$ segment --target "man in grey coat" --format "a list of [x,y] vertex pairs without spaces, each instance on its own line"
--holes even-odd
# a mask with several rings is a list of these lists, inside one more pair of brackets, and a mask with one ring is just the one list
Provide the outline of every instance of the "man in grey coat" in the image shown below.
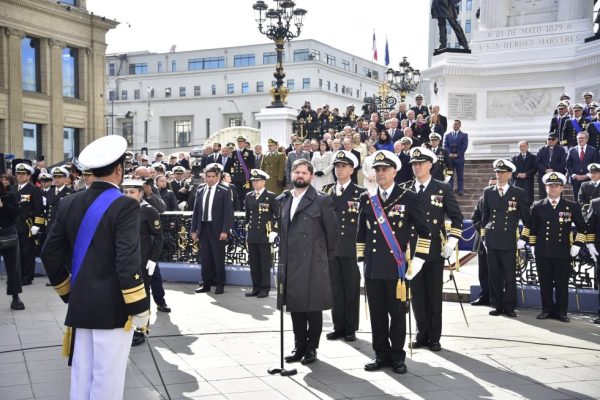
[[300,361],[304,364],[310,364],[316,360],[316,354],[322,329],[322,310],[331,309],[333,303],[328,265],[328,257],[334,250],[338,234],[335,214],[331,198],[323,193],[317,191],[310,184],[314,171],[312,164],[308,160],[298,159],[291,165],[291,178],[294,189],[281,194],[281,229],[280,256],[281,264],[280,272],[283,276],[283,303],[291,314],[295,339],[295,348],[291,355],[285,358],[287,363]]

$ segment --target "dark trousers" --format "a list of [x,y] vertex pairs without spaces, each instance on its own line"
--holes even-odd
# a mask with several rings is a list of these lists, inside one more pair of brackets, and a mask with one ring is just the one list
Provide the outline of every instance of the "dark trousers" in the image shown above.
[[387,280],[365,279],[369,309],[371,314],[372,344],[376,357],[384,361],[404,361],[406,354],[403,349],[405,341],[406,331],[406,312],[405,303],[396,298],[396,292],[397,280]]
[[511,312],[515,310],[516,306],[516,250],[496,250],[487,248],[487,256],[489,270],[490,290],[490,300],[491,304],[495,309],[502,310],[506,312]]
[[553,314],[557,316],[566,315],[568,308],[568,284],[571,267],[569,258],[551,258],[536,256],[536,267],[539,275],[542,306],[542,311],[546,313]]
[[218,286],[224,286],[225,282],[225,269],[224,265],[225,253],[225,247],[226,241],[219,241],[219,233],[215,233],[212,222],[201,222],[201,228],[199,237],[200,249],[200,256],[202,268],[202,275],[203,285],[209,286],[213,285]]
[[[232,182],[235,186],[237,190],[238,198],[238,203],[240,207],[240,210],[243,211],[245,207],[245,200],[246,194],[252,190],[254,189],[252,187],[249,181],[247,186],[247,182],[243,181],[244,182]],[[235,200],[234,203],[236,203]]]
[[17,295],[22,292],[22,288],[21,273],[19,261],[19,243],[14,247],[5,249],[0,251],[0,255],[3,259],[7,277],[7,295]]
[[455,33],[460,45],[464,48],[468,48],[468,43],[466,37],[462,28],[460,24],[456,19],[450,18],[443,18],[439,17],[438,20],[438,24],[440,39],[440,47],[447,48],[447,39],[446,22],[448,22]]
[[159,265],[157,264],[154,271],[153,275],[151,276],[150,283],[151,290],[154,301],[158,306],[162,306],[166,305],[165,298],[164,300],[165,292],[163,286]]
[[481,291],[480,292],[479,299],[486,303],[490,301],[489,286],[489,273],[488,268],[487,253],[482,243],[478,252],[478,276],[480,284]]
[[416,341],[420,343],[428,344],[439,343],[442,329],[442,297],[443,275],[444,261],[436,261],[434,262],[426,262],[421,270],[410,283],[413,300],[413,310],[417,327]]
[[295,348],[298,354],[302,354],[309,350],[316,350],[319,346],[320,337],[322,332],[322,326],[323,322],[322,311],[314,311],[312,312],[291,312],[291,316],[293,325],[293,329],[295,340]]
[[249,260],[253,291],[258,292],[262,291],[267,292],[270,290],[270,282],[271,284],[270,272],[272,265],[270,247],[270,243],[261,244],[247,243],[249,255]]
[[20,262],[21,278],[22,282],[29,282],[33,281],[34,277],[35,265],[35,241],[33,237],[30,237],[29,232],[25,233],[18,233],[20,254],[19,255]]
[[457,184],[457,191],[460,193],[464,192],[464,160],[457,161],[453,159],[452,164],[454,169],[454,173],[452,177],[449,182],[450,188],[453,189],[455,177]]
[[585,179],[587,180],[580,181],[573,179],[571,179],[572,188],[575,201],[578,202],[578,193],[580,189],[582,183],[591,180],[589,179]]
[[334,327],[334,331],[347,335],[353,335],[359,326],[360,292],[360,273],[355,257],[335,257],[329,259],[329,269],[332,291],[333,300],[332,317]]

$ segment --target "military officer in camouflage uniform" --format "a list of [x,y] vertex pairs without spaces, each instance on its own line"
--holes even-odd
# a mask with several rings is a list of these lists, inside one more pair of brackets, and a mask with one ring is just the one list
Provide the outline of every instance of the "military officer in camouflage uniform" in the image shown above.
[[357,185],[351,181],[352,172],[359,166],[359,162],[355,155],[349,151],[339,150],[333,154],[333,161],[337,183],[328,184],[323,187],[323,191],[331,197],[336,215],[337,223],[340,228],[340,233],[334,251],[329,259],[329,270],[330,274],[333,300],[332,317],[334,330],[326,335],[328,340],[343,338],[348,342],[356,340],[355,331],[359,329],[360,271],[357,264],[356,255],[356,233],[358,224],[359,198],[366,189]]
[[254,152],[246,147],[247,139],[243,136],[239,136],[237,139],[238,149],[234,151],[232,155],[233,161],[230,174],[231,175],[232,183],[238,188],[239,204],[244,204],[246,194],[251,190],[250,183],[250,171],[255,168],[255,159]]
[[266,188],[267,190],[276,194],[281,194],[284,188],[285,180],[286,157],[284,153],[279,153],[277,149],[279,143],[273,139],[268,139],[268,151],[262,158],[261,166],[257,166],[266,173],[269,177],[266,181]]

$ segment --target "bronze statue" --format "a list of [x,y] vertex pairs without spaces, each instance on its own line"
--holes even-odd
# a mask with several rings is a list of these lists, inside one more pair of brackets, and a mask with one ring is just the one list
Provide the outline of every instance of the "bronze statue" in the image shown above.
[[[596,17],[593,24],[598,24],[598,28],[595,33],[595,36],[600,36],[600,9],[596,11]],[[594,8],[598,1],[599,0],[594,0]]]
[[464,49],[469,49],[468,43],[464,32],[458,20],[459,8],[460,0],[433,0],[431,8],[431,12],[432,18],[438,20],[439,35],[440,45],[438,49],[443,49],[447,47],[447,39],[446,22],[447,20],[456,35],[459,43]]

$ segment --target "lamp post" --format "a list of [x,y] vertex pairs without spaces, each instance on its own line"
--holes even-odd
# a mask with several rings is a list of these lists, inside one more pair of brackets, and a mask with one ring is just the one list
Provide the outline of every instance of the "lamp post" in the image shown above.
[[407,57],[403,57],[403,59],[399,64],[399,70],[395,70],[390,67],[386,72],[386,79],[389,86],[392,90],[399,93],[401,98],[401,101],[404,102],[406,96],[410,93],[416,91],[418,85],[421,80],[421,74],[419,70],[413,69],[409,62],[407,61]]
[[389,95],[390,91],[390,85],[387,83],[381,83],[378,88],[377,94],[369,97],[365,97],[363,101],[366,107],[365,110],[370,113],[375,112],[382,113],[386,111],[391,111],[397,103],[397,99],[393,96]]
[[[274,76],[276,79],[276,86],[271,88],[272,102],[267,108],[285,108],[286,98],[288,94],[288,89],[283,86],[285,75],[283,68],[283,59],[284,43],[300,35],[303,24],[303,18],[307,11],[300,8],[296,8],[296,2],[289,0],[275,0],[275,7],[270,9],[264,1],[259,0],[254,3],[252,7],[255,11],[255,17],[260,32],[275,42],[276,47],[277,61]],[[294,25],[296,29],[294,33]]]

